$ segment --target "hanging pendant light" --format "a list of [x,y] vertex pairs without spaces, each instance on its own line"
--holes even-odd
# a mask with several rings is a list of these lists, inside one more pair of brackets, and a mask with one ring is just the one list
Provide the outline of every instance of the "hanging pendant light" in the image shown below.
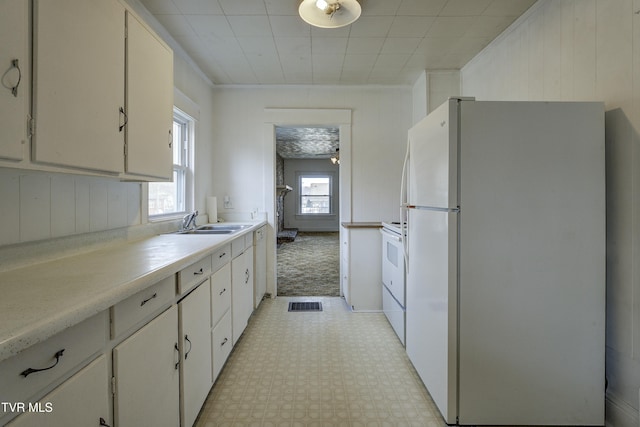
[[356,21],[359,17],[361,13],[361,7],[357,0],[303,0],[299,7],[299,14],[302,19],[309,24],[321,28],[339,28],[350,24]]

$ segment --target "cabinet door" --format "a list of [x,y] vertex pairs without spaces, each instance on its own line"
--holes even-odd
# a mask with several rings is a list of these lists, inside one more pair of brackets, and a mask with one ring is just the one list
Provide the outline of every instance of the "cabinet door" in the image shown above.
[[179,303],[181,348],[182,361],[181,378],[181,394],[180,398],[182,422],[182,426],[192,426],[212,386],[212,356],[210,319],[211,311],[210,281],[208,280],[199,286]]
[[0,138],[0,159],[22,160],[27,137],[27,126],[29,90],[30,79],[29,74],[28,35],[28,0],[0,0],[0,54],[0,72],[2,83],[0,87]]
[[266,282],[267,278],[266,271],[266,227],[264,226],[256,231],[255,241],[254,266],[254,280],[255,284],[254,289],[254,308],[257,308],[261,302],[266,292]]
[[248,319],[253,310],[253,251],[249,248],[243,254],[232,260],[232,325],[233,345],[235,345],[246,327]]
[[33,161],[77,168],[113,172],[122,172],[124,168],[123,154],[124,134],[120,126],[123,121],[120,111],[124,106],[124,7],[116,0],[34,0],[34,77],[33,81],[35,130],[33,137]]
[[174,305],[113,349],[113,365],[115,381],[114,413],[117,426],[161,426],[174,427],[180,424],[179,407],[179,368],[180,360],[178,349],[178,308]]
[[126,76],[127,88],[127,109],[128,121],[126,133],[127,146],[126,151],[126,173],[171,180],[173,176],[172,128],[173,124],[173,52],[131,13],[127,13],[127,72]]
[[109,403],[109,387],[107,365],[105,355],[100,357],[59,386],[41,400],[26,412],[7,425],[13,427],[66,427],[75,425],[90,426],[99,426],[101,418],[110,424]]
[[244,316],[247,322],[253,312],[254,306],[254,289],[255,285],[254,274],[254,259],[253,246],[250,246],[243,255],[245,266],[245,273],[246,281],[244,285],[243,300]]

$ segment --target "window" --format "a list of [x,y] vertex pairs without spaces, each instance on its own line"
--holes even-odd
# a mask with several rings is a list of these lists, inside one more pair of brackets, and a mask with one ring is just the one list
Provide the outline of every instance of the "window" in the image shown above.
[[190,200],[193,184],[193,172],[190,168],[191,163],[191,149],[193,145],[193,137],[194,119],[174,108],[173,131],[173,182],[156,182],[148,184],[148,203],[149,217],[174,216],[185,213],[191,206]]
[[332,214],[332,179],[331,175],[325,174],[301,174],[299,177],[299,186],[300,192],[298,213],[302,215]]

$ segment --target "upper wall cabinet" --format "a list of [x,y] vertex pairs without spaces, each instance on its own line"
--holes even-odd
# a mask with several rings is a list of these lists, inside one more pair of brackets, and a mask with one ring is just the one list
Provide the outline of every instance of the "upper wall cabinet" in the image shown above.
[[173,52],[133,14],[127,12],[127,36],[126,41],[127,51],[126,74],[126,109],[128,120],[126,131],[126,173],[171,180],[173,173],[172,126],[173,122]]
[[0,138],[0,159],[22,160],[27,144],[27,125],[29,110],[29,78],[28,21],[28,0],[0,0],[0,64],[0,74],[1,78],[0,93]]
[[48,164],[115,173],[123,172],[124,125],[126,118],[124,111],[124,68],[125,64],[124,45],[125,8],[116,0],[68,0],[62,1],[34,0],[34,77],[33,82],[34,98],[33,113],[35,121],[32,156],[34,161]]
[[171,139],[173,99],[173,54],[170,48],[118,0],[34,0],[33,39],[34,76],[33,81],[33,100],[34,131],[32,137],[32,159],[35,164],[59,166],[66,169],[118,176],[125,179],[158,181],[172,179],[172,154]]

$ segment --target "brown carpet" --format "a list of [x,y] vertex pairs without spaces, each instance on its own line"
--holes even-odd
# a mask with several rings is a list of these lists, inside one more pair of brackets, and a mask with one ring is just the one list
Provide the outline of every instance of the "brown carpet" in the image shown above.
[[339,232],[299,232],[296,238],[293,242],[284,243],[277,248],[277,282],[278,296],[340,296],[339,259]]

